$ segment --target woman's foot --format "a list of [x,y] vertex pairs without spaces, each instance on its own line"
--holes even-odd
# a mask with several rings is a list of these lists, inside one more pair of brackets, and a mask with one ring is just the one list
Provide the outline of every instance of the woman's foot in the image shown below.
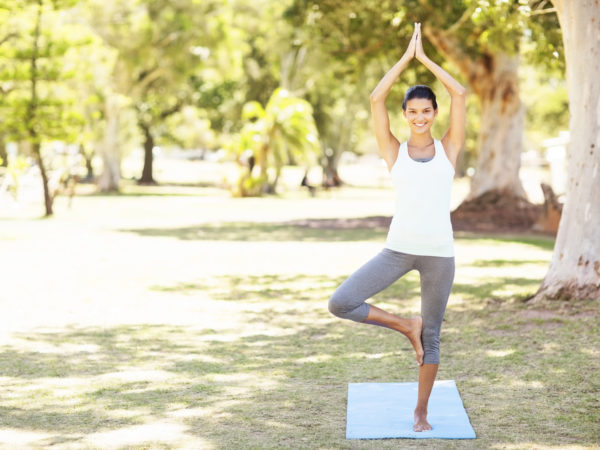
[[419,365],[423,365],[424,350],[423,349],[421,338],[423,323],[422,318],[420,316],[406,320],[409,322],[409,331],[404,334],[407,336],[416,352],[416,359]]
[[414,415],[414,423],[413,430],[417,432],[427,431],[432,429],[432,426],[428,423],[427,418],[427,411],[421,411],[415,410]]
[[421,339],[423,324],[422,318],[419,316],[413,318],[407,319],[389,313],[373,305],[369,305],[369,312],[365,322],[366,323],[377,325],[396,330],[407,336],[416,352],[416,358],[419,365],[423,365],[424,352]]

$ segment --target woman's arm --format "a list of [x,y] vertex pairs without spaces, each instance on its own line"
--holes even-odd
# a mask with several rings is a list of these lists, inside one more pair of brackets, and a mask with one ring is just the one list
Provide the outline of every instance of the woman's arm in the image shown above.
[[385,161],[390,171],[397,157],[399,142],[395,136],[391,133],[389,118],[385,103],[386,98],[391,88],[402,72],[407,66],[411,59],[415,56],[417,35],[417,27],[415,23],[415,28],[408,47],[405,53],[400,59],[386,74],[380,81],[370,95],[370,100],[373,124],[380,155]]
[[465,88],[443,69],[425,55],[422,44],[421,35],[421,24],[419,23],[416,28],[418,34],[416,44],[415,57],[433,73],[436,77],[445,87],[449,93],[451,98],[450,115],[450,126],[442,138],[442,142],[445,149],[451,162],[455,166],[458,155],[464,145],[465,135],[466,108],[465,103]]

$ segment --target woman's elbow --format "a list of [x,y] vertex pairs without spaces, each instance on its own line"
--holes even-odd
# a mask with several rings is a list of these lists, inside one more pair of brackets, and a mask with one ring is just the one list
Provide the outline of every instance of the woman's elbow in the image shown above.
[[385,100],[385,96],[378,92],[374,91],[370,93],[370,102],[371,104],[380,102],[384,100]]
[[466,89],[461,85],[460,85],[454,89],[456,95],[463,97],[466,95]]

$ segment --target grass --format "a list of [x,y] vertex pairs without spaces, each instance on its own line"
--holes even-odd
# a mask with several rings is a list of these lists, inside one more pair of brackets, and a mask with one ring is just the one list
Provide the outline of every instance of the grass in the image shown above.
[[[7,447],[100,448],[539,448],[597,448],[600,440],[598,304],[587,301],[530,304],[523,300],[536,291],[550,261],[553,239],[539,236],[457,235],[457,273],[442,331],[442,361],[438,379],[455,379],[478,438],[474,441],[410,440],[345,441],[346,383],[415,381],[417,372],[409,342],[400,335],[384,329],[339,320],[327,313],[326,300],[345,277],[381,249],[386,230],[374,227],[326,228],[327,219],[363,212],[366,217],[384,214],[388,198],[376,190],[351,190],[312,199],[296,196],[249,201],[199,195],[101,196],[75,197],[72,210],[59,201],[56,218],[49,221],[11,220],[3,222],[2,256],[12,263],[4,268],[0,325],[0,444]],[[400,315],[419,312],[419,278],[411,272],[372,301]],[[311,228],[298,223],[299,218],[315,219]]]

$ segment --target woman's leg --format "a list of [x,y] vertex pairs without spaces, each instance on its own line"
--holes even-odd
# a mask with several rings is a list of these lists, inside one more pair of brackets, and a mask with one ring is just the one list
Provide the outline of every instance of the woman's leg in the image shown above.
[[425,354],[424,363],[419,369],[418,399],[415,411],[415,418],[414,431],[420,431],[431,430],[431,426],[427,421],[427,412],[428,402],[438,370],[439,360],[439,346],[441,327],[449,295],[451,290],[454,277],[454,257],[445,257],[420,256],[416,266],[420,273],[421,279],[421,310],[423,321],[422,341]]
[[417,361],[422,365],[423,351],[420,338],[422,325],[422,321],[420,317],[409,319],[402,318],[367,303],[365,301],[386,288],[407,272],[413,269],[415,256],[393,251],[384,248],[381,252],[360,268],[341,284],[329,300],[329,309],[331,313],[339,317],[359,322],[381,326],[396,330],[406,335],[415,349],[417,356]]

